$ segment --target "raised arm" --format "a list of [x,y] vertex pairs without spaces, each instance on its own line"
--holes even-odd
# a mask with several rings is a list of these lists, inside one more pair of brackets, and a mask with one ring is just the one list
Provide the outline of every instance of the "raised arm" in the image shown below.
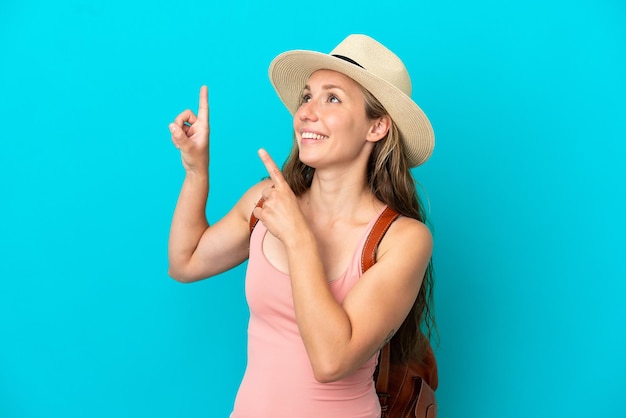
[[227,215],[213,226],[209,226],[206,216],[206,206],[209,190],[209,112],[207,87],[203,86],[200,91],[200,101],[197,115],[190,110],[186,110],[177,116],[169,126],[173,143],[180,150],[183,166],[186,173],[172,220],[168,247],[169,275],[180,282],[190,282],[213,276],[229,269],[241,263],[247,258],[249,241],[247,220],[255,197],[256,190],[254,186]]

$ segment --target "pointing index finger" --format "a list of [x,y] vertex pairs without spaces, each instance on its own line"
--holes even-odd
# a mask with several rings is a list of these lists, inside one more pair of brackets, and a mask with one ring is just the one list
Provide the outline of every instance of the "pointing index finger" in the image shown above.
[[202,86],[200,90],[199,106],[198,111],[198,118],[202,119],[203,118],[207,118],[207,120],[209,115],[208,98],[208,87],[206,86]]
[[276,187],[280,186],[286,183],[281,171],[271,157],[267,151],[261,148],[258,152],[258,154],[264,165],[271,179]]

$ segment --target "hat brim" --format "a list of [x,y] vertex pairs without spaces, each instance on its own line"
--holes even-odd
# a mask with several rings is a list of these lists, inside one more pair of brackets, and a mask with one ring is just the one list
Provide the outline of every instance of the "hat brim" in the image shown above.
[[402,136],[409,166],[414,167],[424,163],[430,156],[434,148],[434,133],[430,122],[419,106],[408,96],[397,87],[357,65],[331,55],[307,50],[293,50],[278,55],[271,63],[269,69],[269,78],[279,97],[289,111],[293,115],[299,106],[303,89],[311,75],[316,71],[325,69],[339,72],[351,78],[373,94],[382,104],[396,124]]

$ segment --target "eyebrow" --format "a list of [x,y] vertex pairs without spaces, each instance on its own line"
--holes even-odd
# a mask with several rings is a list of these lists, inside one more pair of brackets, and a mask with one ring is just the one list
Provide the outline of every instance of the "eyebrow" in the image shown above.
[[[345,89],[340,86],[332,84],[324,84],[326,85],[322,85],[322,90],[338,89],[344,91],[345,93]],[[304,88],[303,90],[311,90],[309,85],[307,83]]]

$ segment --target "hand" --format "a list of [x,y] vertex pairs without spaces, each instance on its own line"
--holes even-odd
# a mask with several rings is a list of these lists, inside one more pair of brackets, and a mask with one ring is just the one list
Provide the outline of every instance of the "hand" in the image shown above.
[[273,183],[273,187],[269,187],[263,190],[262,195],[265,200],[263,207],[256,207],[253,214],[263,223],[270,233],[287,245],[286,241],[295,237],[298,232],[303,232],[303,226],[306,227],[306,222],[295,195],[288,184],[278,167],[267,152],[263,149],[259,149],[258,154],[264,165]]
[[206,86],[202,86],[200,90],[200,95],[198,113],[197,117],[191,110],[186,110],[178,115],[173,122],[169,125],[172,141],[177,148],[181,151],[181,156],[185,170],[192,171],[207,170],[209,159],[209,136],[210,132],[209,121],[208,90]]

